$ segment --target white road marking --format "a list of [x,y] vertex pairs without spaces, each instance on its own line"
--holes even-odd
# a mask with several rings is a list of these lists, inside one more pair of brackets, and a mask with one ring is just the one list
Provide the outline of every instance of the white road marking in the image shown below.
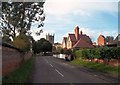
[[54,65],[50,64],[51,67],[54,67],[52,66]]
[[56,69],[54,70],[63,77],[65,76]]
[[45,58],[46,63],[50,63],[46,60]]

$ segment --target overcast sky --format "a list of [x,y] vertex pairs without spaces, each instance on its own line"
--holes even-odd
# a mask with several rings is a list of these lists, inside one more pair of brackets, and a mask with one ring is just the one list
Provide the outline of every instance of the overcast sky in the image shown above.
[[[60,0],[46,0],[45,4],[44,5],[44,9],[46,17],[46,18],[44,22],[43,33],[39,36],[34,35],[36,34],[32,34],[36,41],[42,37],[46,38],[45,37],[46,33],[55,34],[55,42],[62,42],[62,38],[68,35],[68,33],[74,33],[74,30],[75,26],[79,26],[80,30],[84,31],[83,32],[83,34],[85,34],[89,35],[93,42],[96,41],[97,41],[97,36],[98,38],[99,34],[102,34],[106,36],[112,36],[116,37],[118,33],[118,0],[100,0],[102,1],[96,0]],[[33,28],[32,31],[35,32],[41,29],[42,28],[38,28],[34,26],[31,28]]]

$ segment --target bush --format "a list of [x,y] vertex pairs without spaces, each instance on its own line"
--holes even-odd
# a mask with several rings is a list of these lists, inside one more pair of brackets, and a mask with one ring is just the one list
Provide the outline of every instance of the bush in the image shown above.
[[69,50],[64,50],[64,54],[71,55],[72,54],[72,50],[68,49]]
[[82,57],[86,59],[89,59],[90,58],[89,51],[88,49],[84,49],[83,51],[82,49]]
[[115,57],[118,59],[120,59],[120,47],[119,47],[115,49],[116,53],[115,52]]
[[74,53],[74,54],[78,59],[78,57],[82,57],[82,50],[76,50]]
[[13,45],[17,48],[25,52],[30,50],[30,43],[29,38],[25,35],[21,35],[17,36],[13,42]]
[[112,59],[120,59],[120,47],[112,48],[104,47],[106,48],[101,47],[100,48],[88,49],[83,49],[75,51],[75,55],[76,57],[80,57],[86,59],[95,59],[93,58],[102,59],[107,59],[108,61],[108,62]]

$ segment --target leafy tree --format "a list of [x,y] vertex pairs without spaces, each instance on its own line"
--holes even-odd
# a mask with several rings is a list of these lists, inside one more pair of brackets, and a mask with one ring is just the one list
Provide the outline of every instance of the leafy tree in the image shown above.
[[120,47],[117,47],[116,51],[116,55],[117,59],[120,59]]
[[68,55],[71,55],[72,54],[72,50],[71,49],[67,49],[67,51],[66,49],[64,53]]
[[41,43],[41,52],[46,52],[44,53],[48,52],[52,52],[52,45],[49,41],[45,40]]
[[83,49],[85,50],[82,50],[82,57],[85,59],[89,59],[89,55],[90,56],[87,49]]
[[52,52],[52,44],[48,41],[43,38],[41,38],[41,39],[33,43],[33,50],[35,54],[38,53],[43,52],[47,53],[45,52]]
[[39,22],[38,28],[39,27],[40,27],[44,25],[43,22],[45,18],[44,13],[43,6],[44,2],[14,2],[10,3],[6,2],[2,2],[2,17],[0,17],[1,21],[0,19],[0,25],[2,29],[3,35],[4,36],[8,36],[12,38],[14,40],[17,35],[16,36],[17,32],[19,35],[24,34],[26,34],[27,31],[30,30],[32,24],[37,23],[35,22]]
[[114,39],[114,37],[112,36],[106,36],[106,42],[111,43]]
[[35,42],[37,41],[33,42],[32,49],[34,53],[34,54],[39,53],[40,53],[41,49],[38,47],[42,46],[37,42]]
[[11,43],[11,38],[10,40],[9,36],[3,36],[2,39],[3,42]]
[[28,36],[24,35],[20,35],[18,36],[17,36],[13,42],[13,44],[15,47],[20,49],[25,52],[30,50],[30,46],[31,44],[28,38]]
[[57,54],[64,53],[65,50],[61,47],[58,47],[54,49],[54,52]]

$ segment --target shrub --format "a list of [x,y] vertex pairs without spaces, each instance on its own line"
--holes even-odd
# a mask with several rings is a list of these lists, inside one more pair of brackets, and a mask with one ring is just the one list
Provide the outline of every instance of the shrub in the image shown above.
[[115,50],[116,52],[116,54],[115,55],[117,59],[120,59],[120,47],[119,47]]
[[30,42],[27,36],[23,35],[18,35],[20,36],[17,36],[13,42],[13,45],[17,48],[25,52],[30,50]]
[[83,50],[82,51],[82,57],[86,59],[89,59],[90,58],[89,51],[90,50],[85,49]]
[[105,48],[101,47],[100,48],[88,49],[84,49],[78,50],[74,52],[76,57],[80,57],[86,59],[95,59],[93,58],[102,59],[107,59],[108,63],[111,59],[120,59],[120,47],[116,47],[112,48],[104,47]]
[[74,55],[78,58],[78,57],[82,57],[82,50],[77,50],[77,52],[76,50]]

